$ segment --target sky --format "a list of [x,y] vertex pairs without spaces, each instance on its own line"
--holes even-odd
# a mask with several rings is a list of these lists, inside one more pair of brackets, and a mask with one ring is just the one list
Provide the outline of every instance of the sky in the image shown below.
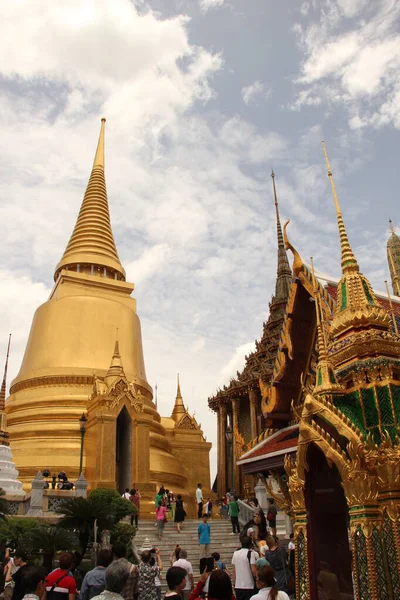
[[106,117],[106,176],[112,224],[120,259],[135,287],[138,314],[141,320],[147,379],[153,387],[158,384],[159,411],[165,416],[171,413],[176,393],[176,375],[179,371],[184,400],[214,445],[211,455],[212,476],[216,470],[216,418],[208,409],[207,398],[241,369],[268,315],[276,274],[276,230],[270,172],[275,171],[282,222],[290,217],[289,238],[306,261],[311,254],[320,270],[337,278],[340,274],[339,245],[334,208],[320,142],[325,139],[348,234],[362,271],[380,291],[389,273],[385,255],[389,216],[400,227],[397,177],[400,119],[400,3],[395,0],[279,0],[95,0],[17,0],[3,3],[0,27],[0,110],[2,129],[0,140],[0,217],[3,224],[0,252],[0,352],[5,356],[8,332],[13,334],[8,383],[19,370],[34,310],[50,295],[55,267],[71,235],[91,169],[101,118]]

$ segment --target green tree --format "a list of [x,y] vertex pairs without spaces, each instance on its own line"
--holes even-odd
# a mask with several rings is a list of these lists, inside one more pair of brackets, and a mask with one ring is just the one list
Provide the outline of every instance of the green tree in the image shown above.
[[22,546],[30,548],[32,552],[43,552],[43,565],[49,573],[53,567],[54,554],[58,551],[76,551],[79,547],[79,542],[75,534],[65,529],[58,526],[39,525],[28,533],[22,540]]
[[104,527],[102,527],[102,523],[99,524],[99,528],[110,528],[122,519],[131,514],[135,514],[137,511],[137,507],[132,502],[122,497],[116,490],[109,488],[96,488],[89,494],[89,498],[98,500],[103,503],[109,506],[109,515],[108,522],[104,523]]
[[96,519],[102,518],[106,518],[109,512],[109,508],[95,499],[87,499],[80,497],[75,498],[68,498],[55,509],[57,513],[63,515],[60,522],[61,526],[71,530],[77,530],[80,548],[80,552],[82,559],[86,551],[89,540],[90,534],[93,528]]
[[113,489],[100,488],[92,491],[86,499],[80,497],[67,499],[57,507],[56,512],[63,515],[59,525],[71,530],[77,530],[80,547],[81,558],[85,554],[94,525],[97,520],[97,525],[100,533],[104,529],[112,529],[121,519],[130,514],[134,513],[136,508],[130,501],[123,498]]
[[5,495],[5,491],[1,488],[0,487],[0,520],[5,521],[6,521],[7,517],[5,516],[9,514],[9,504],[7,500],[1,497]]
[[[36,519],[30,518],[25,518],[23,519],[9,516],[6,521],[0,521],[0,539],[6,542],[7,546],[15,548],[22,545],[22,540],[26,539],[28,534],[33,530],[38,527],[38,523]],[[27,552],[31,550],[30,547],[26,547]]]

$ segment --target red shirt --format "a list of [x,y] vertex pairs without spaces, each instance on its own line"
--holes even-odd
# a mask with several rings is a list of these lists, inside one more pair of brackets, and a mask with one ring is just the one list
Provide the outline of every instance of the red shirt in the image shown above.
[[50,600],[68,600],[68,594],[76,594],[76,583],[74,578],[70,576],[68,571],[59,569],[57,569],[47,575],[45,586],[46,586],[47,598]]

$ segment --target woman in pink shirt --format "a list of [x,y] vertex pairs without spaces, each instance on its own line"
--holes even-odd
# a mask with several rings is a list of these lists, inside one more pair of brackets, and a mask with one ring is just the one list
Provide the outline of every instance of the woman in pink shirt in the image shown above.
[[158,536],[160,541],[162,538],[163,533],[165,524],[166,521],[167,523],[167,509],[165,505],[160,500],[156,509],[156,518],[158,530]]

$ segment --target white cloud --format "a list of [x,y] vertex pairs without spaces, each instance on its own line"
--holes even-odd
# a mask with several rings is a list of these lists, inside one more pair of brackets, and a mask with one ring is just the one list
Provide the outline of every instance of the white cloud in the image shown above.
[[298,38],[299,45],[304,54],[301,73],[296,83],[300,88],[291,107],[298,110],[303,106],[313,106],[323,104],[332,105],[339,104],[349,111],[349,123],[352,128],[360,128],[369,125],[378,127],[392,123],[396,128],[400,127],[400,36],[399,32],[400,18],[400,4],[390,0],[381,0],[372,4],[365,1],[336,0],[336,2],[324,2],[320,8],[320,16],[318,21],[310,21],[305,28],[298,24],[293,29]]
[[247,106],[253,103],[258,99],[262,99],[266,100],[270,95],[270,90],[265,90],[265,84],[258,79],[251,84],[247,86],[242,87],[241,93],[243,101]]
[[224,0],[199,0],[200,7],[203,12],[207,12],[208,10],[213,9],[220,7],[224,4]]
[[[111,3],[71,2],[67,14],[61,2],[35,4],[11,3],[3,10],[4,36],[0,36],[0,51],[8,60],[0,65],[0,102],[4,123],[0,140],[0,218],[9,225],[4,228],[0,256],[11,271],[0,278],[4,307],[3,334],[6,343],[9,325],[16,335],[9,382],[18,371],[33,312],[48,296],[54,269],[71,234],[91,168],[101,116],[106,116],[106,175],[112,223],[119,254],[135,289],[142,326],[146,368],[150,384],[158,383],[161,414],[171,413],[175,392],[175,372],[180,371],[185,399],[195,410],[209,440],[216,442],[215,422],[208,411],[207,398],[216,390],[222,364],[228,363],[231,349],[259,334],[267,303],[264,296],[264,281],[258,277],[260,271],[273,278],[276,265],[263,265],[268,239],[273,245],[273,225],[261,216],[265,190],[256,177],[245,172],[248,165],[264,165],[266,160],[286,154],[287,139],[273,131],[263,135],[243,119],[213,113],[212,119],[196,113],[195,106],[205,106],[215,95],[211,78],[222,66],[221,56],[189,43],[186,17],[163,19],[149,9],[140,15],[131,1],[119,0]],[[8,45],[11,38],[20,40],[12,53]],[[231,303],[232,289],[241,291]],[[239,318],[249,310],[250,320]]]
[[34,281],[30,276],[19,276],[10,270],[2,269],[0,273],[0,309],[2,317],[0,323],[1,361],[6,357],[6,344],[8,340],[8,333],[12,334],[8,379],[8,385],[19,369],[23,356],[33,315],[38,306],[48,299],[51,289],[42,283]]
[[219,386],[221,387],[227,384],[232,377],[236,377],[237,371],[241,372],[245,363],[245,356],[250,354],[251,352],[255,350],[255,342],[248,342],[236,348],[233,354],[230,358],[228,362],[221,368],[219,378]]

